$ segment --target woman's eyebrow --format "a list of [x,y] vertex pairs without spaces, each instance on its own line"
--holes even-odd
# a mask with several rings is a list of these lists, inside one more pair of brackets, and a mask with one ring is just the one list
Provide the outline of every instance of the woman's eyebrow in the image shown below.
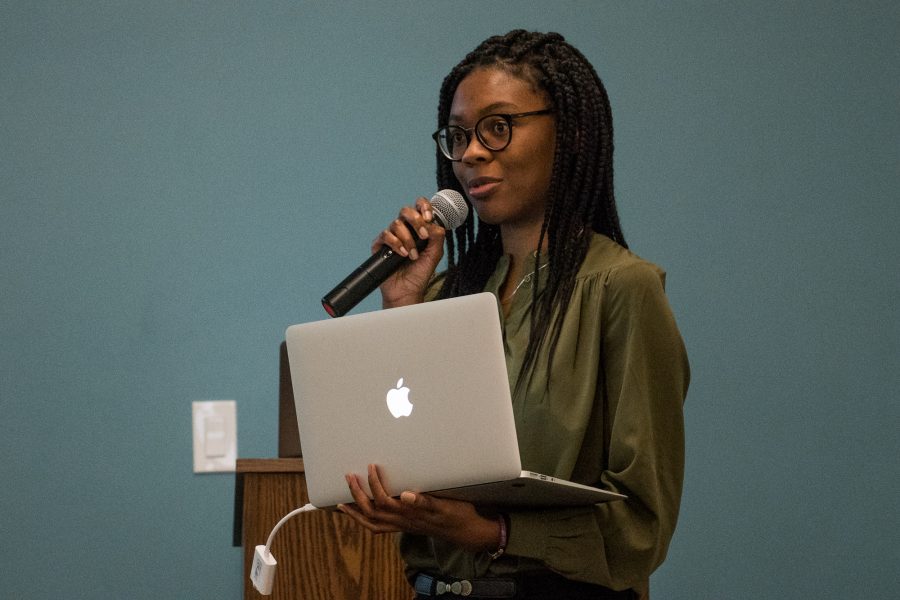
[[[478,117],[490,114],[502,109],[508,109],[515,108],[515,104],[503,101],[501,102],[496,102],[484,107],[478,111]],[[448,122],[451,123],[462,121],[462,116],[457,114],[451,114],[448,118]]]

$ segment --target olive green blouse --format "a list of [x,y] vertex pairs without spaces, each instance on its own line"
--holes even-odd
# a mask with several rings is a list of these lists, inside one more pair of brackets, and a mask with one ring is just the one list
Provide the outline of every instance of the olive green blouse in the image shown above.
[[[571,579],[599,584],[615,589],[645,590],[651,573],[663,560],[676,524],[682,487],[684,460],[683,404],[689,383],[689,367],[685,348],[664,292],[665,272],[604,236],[594,235],[587,255],[579,271],[551,367],[546,369],[547,350],[543,347],[530,382],[512,398],[523,469],[625,493],[629,499],[582,508],[511,511],[507,553],[493,562],[487,553],[468,554],[441,540],[411,535],[400,536],[400,548],[410,577],[419,572],[462,578],[509,575],[549,569]],[[531,281],[526,281],[513,296],[508,316],[501,316],[510,384],[514,390],[530,332]],[[484,290],[498,295],[509,266],[508,257],[502,257]],[[435,296],[440,283],[437,278],[428,296]],[[535,270],[533,262],[524,272]]]

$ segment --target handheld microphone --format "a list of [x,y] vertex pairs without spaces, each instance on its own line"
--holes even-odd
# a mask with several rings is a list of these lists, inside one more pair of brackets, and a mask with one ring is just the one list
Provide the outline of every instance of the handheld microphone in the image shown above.
[[[322,304],[328,314],[333,317],[343,316],[379,286],[399,268],[408,258],[396,253],[386,245],[382,245],[381,249],[372,255],[361,265],[322,298]],[[436,222],[446,229],[451,230],[462,224],[468,215],[468,207],[461,194],[454,190],[445,189],[437,192],[431,199],[432,211]],[[428,241],[419,239],[414,230],[406,224],[416,241],[417,250],[423,250]]]

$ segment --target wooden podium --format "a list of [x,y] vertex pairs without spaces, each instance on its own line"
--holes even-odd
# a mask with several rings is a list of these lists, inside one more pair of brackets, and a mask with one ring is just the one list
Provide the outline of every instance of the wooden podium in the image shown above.
[[402,563],[397,550],[395,536],[385,535],[376,536],[356,525],[349,517],[334,511],[317,511],[301,514],[288,521],[277,533],[270,549],[278,562],[272,596],[260,596],[248,578],[255,546],[265,543],[274,525],[287,513],[306,504],[308,499],[302,458],[281,458],[276,459],[238,459],[236,469],[235,522],[235,544],[243,547],[244,599],[340,600],[409,600],[415,595],[403,575]]

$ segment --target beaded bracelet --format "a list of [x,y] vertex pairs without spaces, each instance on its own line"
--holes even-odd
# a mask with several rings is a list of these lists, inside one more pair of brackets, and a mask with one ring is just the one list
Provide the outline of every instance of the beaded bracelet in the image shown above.
[[508,540],[507,537],[507,530],[506,517],[502,514],[498,514],[497,518],[500,529],[499,534],[499,540],[498,549],[494,552],[489,554],[491,560],[495,560],[504,554],[506,549]]

